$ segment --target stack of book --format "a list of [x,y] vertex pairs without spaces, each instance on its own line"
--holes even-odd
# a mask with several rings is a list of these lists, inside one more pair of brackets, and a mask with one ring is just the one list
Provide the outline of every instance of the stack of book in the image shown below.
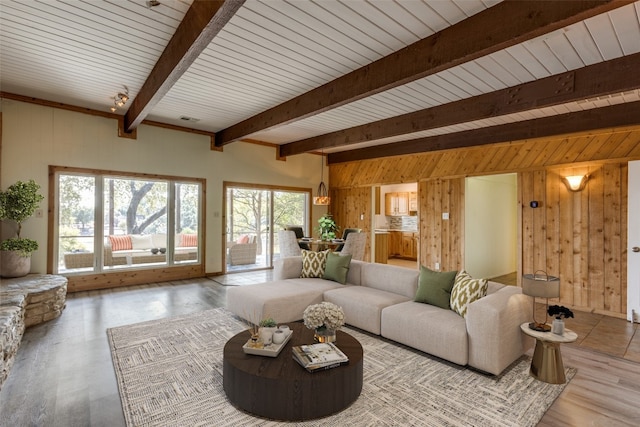
[[308,345],[296,346],[292,347],[293,358],[309,372],[315,372],[336,367],[343,365],[348,364],[349,360],[347,356],[333,343],[320,343]]

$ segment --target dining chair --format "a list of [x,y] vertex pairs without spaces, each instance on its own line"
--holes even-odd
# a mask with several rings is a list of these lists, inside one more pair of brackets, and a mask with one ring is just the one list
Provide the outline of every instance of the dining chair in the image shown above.
[[299,256],[301,255],[301,249],[298,243],[295,232],[290,230],[279,230],[278,233],[280,253],[280,257],[282,258],[286,257]]
[[[362,230],[359,228],[345,228],[343,232],[342,239],[346,241],[347,238],[350,233],[360,233]],[[340,244],[334,251],[339,252],[343,250],[344,246],[344,244]]]
[[364,260],[365,249],[366,245],[367,234],[359,232],[357,233],[350,233],[347,237],[345,242],[344,247],[340,253],[341,256],[352,254],[352,260]]
[[[288,226],[287,225],[286,230],[294,231],[297,239],[301,239],[301,238],[305,237],[304,234],[303,228],[300,226]],[[302,249],[310,250],[310,246],[306,243],[298,241],[298,246]]]

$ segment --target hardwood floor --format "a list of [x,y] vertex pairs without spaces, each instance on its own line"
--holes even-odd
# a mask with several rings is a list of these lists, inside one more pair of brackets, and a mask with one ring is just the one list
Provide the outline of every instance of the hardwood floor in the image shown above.
[[[69,294],[66,309],[61,317],[27,330],[12,370],[0,393],[0,427],[26,426],[124,426],[124,419],[105,331],[112,327],[195,312],[225,306],[227,285],[248,285],[270,279],[270,272],[260,271],[255,273],[232,274],[206,279],[160,283],[113,290],[84,292]],[[593,346],[563,346],[562,350],[566,366],[578,367],[577,374],[541,421],[540,426],[640,426],[640,366],[636,339],[625,352],[625,358],[593,350],[603,340],[601,334],[628,334],[627,329],[621,330],[619,323],[604,319],[605,327],[592,340]],[[618,348],[607,344],[603,349],[618,353]],[[637,358],[627,357],[634,352]]]

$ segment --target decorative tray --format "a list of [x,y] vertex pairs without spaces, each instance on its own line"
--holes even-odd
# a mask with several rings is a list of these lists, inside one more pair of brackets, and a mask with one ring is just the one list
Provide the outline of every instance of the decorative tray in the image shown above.
[[264,346],[264,348],[254,348],[250,347],[251,340],[249,340],[242,346],[244,353],[248,354],[265,356],[272,357],[277,357],[281,351],[289,341],[292,335],[293,331],[290,331],[283,342],[280,344],[272,344]]

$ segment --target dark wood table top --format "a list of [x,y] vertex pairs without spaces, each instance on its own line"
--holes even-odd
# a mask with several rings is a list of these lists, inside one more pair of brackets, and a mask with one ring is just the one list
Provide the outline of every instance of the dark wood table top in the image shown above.
[[349,358],[350,364],[318,372],[309,373],[293,359],[291,348],[300,345],[313,343],[313,331],[308,329],[301,322],[288,324],[294,333],[277,358],[245,354],[242,347],[250,337],[249,331],[244,331],[231,338],[224,347],[223,364],[223,383],[225,391],[232,404],[242,410],[267,418],[282,420],[303,420],[323,417],[340,411],[356,400],[362,389],[363,358],[362,347],[356,339],[342,331],[338,330],[336,344]]

